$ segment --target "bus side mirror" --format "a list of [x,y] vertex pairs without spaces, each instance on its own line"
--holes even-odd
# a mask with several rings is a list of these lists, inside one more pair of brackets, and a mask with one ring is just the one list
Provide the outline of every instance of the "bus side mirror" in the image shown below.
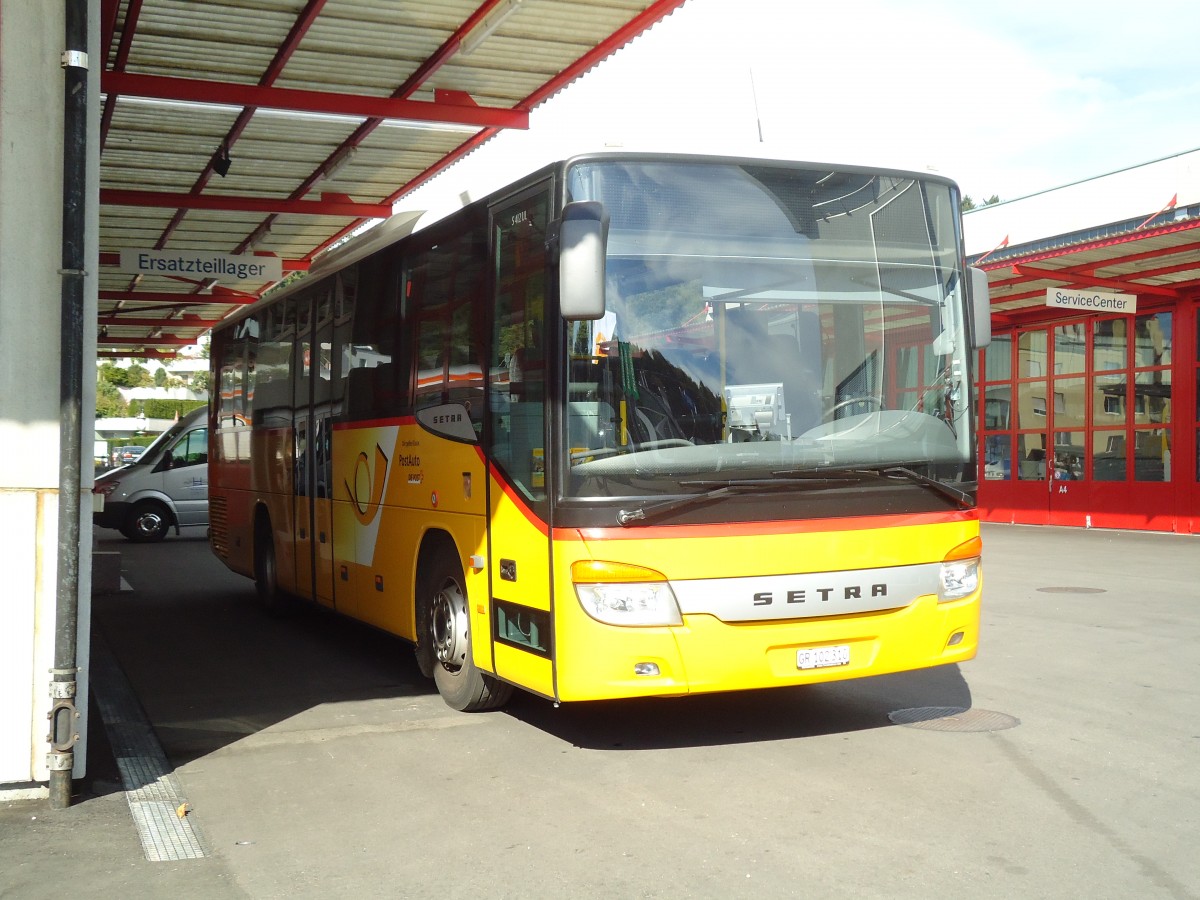
[[973,323],[973,349],[983,349],[991,343],[991,313],[988,278],[986,272],[981,269],[972,267],[968,270],[970,274],[970,294]]
[[578,201],[568,204],[564,209],[559,228],[559,306],[562,317],[567,321],[594,320],[602,318],[605,312],[605,264],[609,221],[603,205],[596,201]]

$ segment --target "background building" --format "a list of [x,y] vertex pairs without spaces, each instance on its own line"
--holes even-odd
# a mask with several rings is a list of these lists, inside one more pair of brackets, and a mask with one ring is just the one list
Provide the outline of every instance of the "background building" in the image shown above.
[[1200,303],[1200,150],[1196,150],[968,213],[964,218],[967,254],[990,275],[994,341],[982,354],[977,372],[980,397],[980,508],[986,521],[1200,532],[1200,363],[1197,307]]

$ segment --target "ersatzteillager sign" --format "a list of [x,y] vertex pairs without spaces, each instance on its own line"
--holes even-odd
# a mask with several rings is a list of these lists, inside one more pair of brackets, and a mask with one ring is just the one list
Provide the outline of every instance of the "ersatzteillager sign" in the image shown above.
[[278,281],[282,279],[282,259],[270,256],[217,254],[180,251],[148,250],[125,248],[120,252],[120,269],[123,273],[190,277],[199,280],[214,279],[224,282],[255,281],[263,282]]

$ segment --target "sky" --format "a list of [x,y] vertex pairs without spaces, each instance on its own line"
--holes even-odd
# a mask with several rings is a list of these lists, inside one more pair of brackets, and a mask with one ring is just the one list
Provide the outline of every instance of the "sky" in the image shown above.
[[409,208],[436,208],[452,182],[475,198],[557,157],[607,147],[744,153],[832,163],[855,163],[934,171],[956,181],[977,202],[995,195],[1006,201],[1200,147],[1200,75],[1188,48],[1200,28],[1200,4],[1181,0],[1150,0],[1141,4],[1103,0],[1018,0],[986,4],[957,0],[844,0],[832,4],[799,0],[688,0],[682,8],[535,111],[528,132],[509,132],[492,141],[401,204]]

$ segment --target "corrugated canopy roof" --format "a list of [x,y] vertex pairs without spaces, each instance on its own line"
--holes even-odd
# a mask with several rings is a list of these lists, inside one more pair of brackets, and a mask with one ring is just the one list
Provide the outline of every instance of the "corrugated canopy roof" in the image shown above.
[[1048,289],[1094,290],[1139,295],[1141,309],[1156,299],[1163,301],[1200,297],[1200,149],[1178,153],[1002,203],[977,208],[963,216],[970,263],[988,271],[994,325],[1001,328],[1045,318]]
[[190,273],[134,275],[119,269],[121,250],[153,250],[272,255],[282,261],[283,272],[305,270],[315,255],[366,222],[388,215],[399,198],[504,128],[527,128],[529,111],[679,6],[680,0],[323,0],[103,0],[101,45],[103,49],[100,196],[99,355],[166,357],[193,341],[233,308],[256,299],[274,282],[257,279],[226,281]]
[[1006,243],[967,261],[988,271],[993,326],[1017,325],[1045,314],[1047,289],[1058,287],[1093,289],[1137,295],[1147,301],[1155,298],[1178,299],[1200,295],[1200,205],[1168,209],[1144,219],[1114,223],[1012,247]]

